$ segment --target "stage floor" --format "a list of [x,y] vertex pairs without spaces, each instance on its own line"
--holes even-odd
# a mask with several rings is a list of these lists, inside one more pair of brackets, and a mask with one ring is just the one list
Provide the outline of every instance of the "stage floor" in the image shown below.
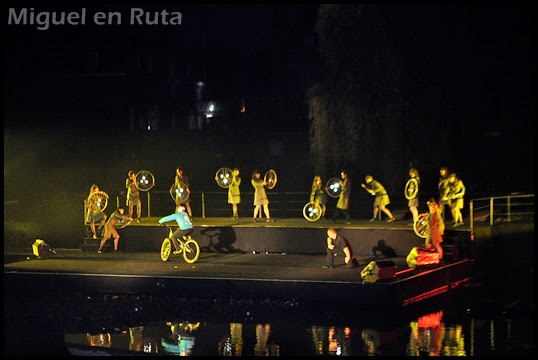
[[[229,298],[292,299],[296,301],[339,303],[344,293],[348,302],[366,305],[407,305],[462,286],[471,278],[472,261],[464,256],[448,256],[439,264],[409,268],[405,260],[411,248],[422,245],[424,241],[415,234],[410,222],[402,220],[389,223],[385,221],[353,220],[347,222],[341,219],[334,224],[327,221],[310,222],[305,219],[277,219],[273,222],[254,222],[250,219],[214,218],[193,218],[195,229],[193,234],[202,248],[199,260],[193,264],[187,264],[182,257],[174,256],[167,262],[160,261],[160,243],[169,231],[158,224],[158,218],[142,218],[140,222],[134,222],[120,230],[120,253],[85,251],[79,249],[57,249],[57,254],[49,259],[36,259],[31,249],[4,251],[4,288],[15,294],[25,294],[30,287],[38,293],[84,293],[177,296],[209,298]],[[343,253],[335,257],[335,268],[325,270],[326,229],[332,226],[336,227],[350,242],[359,265],[352,269],[345,267]],[[385,277],[388,269],[381,269],[382,276],[375,283],[364,283],[360,273],[370,262],[393,269],[391,276]],[[380,254],[376,259],[371,248],[378,243],[380,238],[396,250],[396,256],[386,257]],[[462,227],[449,229],[449,233],[468,238],[468,228]]]
[[361,272],[368,263],[375,261],[375,257],[359,258],[359,267],[350,269],[345,266],[343,256],[335,257],[335,269],[323,269],[327,258],[323,255],[234,253],[230,254],[202,252],[196,264],[188,264],[178,255],[163,263],[156,252],[89,253],[71,249],[57,249],[57,254],[49,259],[37,259],[32,253],[4,252],[4,289],[12,294],[24,294],[31,288],[33,293],[51,293],[60,295],[67,292],[86,293],[172,296],[176,295],[207,298],[275,298],[306,302],[339,302],[344,293],[350,303],[384,305],[403,305],[418,301],[428,292],[430,297],[461,285],[469,279],[471,271],[468,259],[409,269],[403,257],[376,259],[392,261],[396,267],[394,277],[379,280],[372,284],[363,284]]

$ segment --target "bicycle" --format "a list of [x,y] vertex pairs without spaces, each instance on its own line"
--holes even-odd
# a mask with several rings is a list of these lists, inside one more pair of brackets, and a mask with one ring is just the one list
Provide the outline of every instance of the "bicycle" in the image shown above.
[[[178,240],[180,248],[180,252],[187,263],[191,264],[197,261],[199,257],[200,253],[200,248],[198,242],[189,235],[176,238]],[[171,240],[174,230],[171,226],[163,224],[165,226],[169,229],[169,235],[163,241],[161,246],[160,255],[162,261],[164,262],[168,261],[172,252],[172,244]]]

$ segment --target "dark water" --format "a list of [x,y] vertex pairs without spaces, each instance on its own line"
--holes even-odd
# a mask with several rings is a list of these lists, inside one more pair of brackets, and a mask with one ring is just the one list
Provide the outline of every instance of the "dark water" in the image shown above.
[[280,302],[272,301],[197,299],[127,296],[93,296],[81,294],[50,298],[30,295],[26,299],[4,296],[4,355],[138,355],[247,356],[305,356],[328,355],[355,356],[534,356],[534,310],[532,277],[520,277],[519,281],[500,286],[491,276],[466,288],[404,309],[384,309],[346,306],[346,295],[342,293],[342,303],[337,305],[313,304],[299,304],[292,300]]
[[[509,356],[534,356],[534,263],[531,249],[523,246],[519,235],[503,239],[503,251],[487,254],[481,248],[480,275],[467,286],[404,308],[384,308],[348,306],[345,292],[339,304],[303,304],[291,299],[287,301],[240,299],[187,299],[180,297],[127,296],[83,294],[41,295],[29,288],[26,297],[4,291],[4,356],[134,355],[147,356],[175,355],[210,356]],[[533,245],[533,233],[524,243]],[[189,289],[177,289],[178,296]],[[517,252],[513,249],[530,249]]]

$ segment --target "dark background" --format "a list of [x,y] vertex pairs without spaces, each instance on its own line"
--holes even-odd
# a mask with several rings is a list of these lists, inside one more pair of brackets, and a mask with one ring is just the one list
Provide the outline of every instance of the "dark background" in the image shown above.
[[[526,4],[385,5],[374,14],[381,14],[384,38],[372,30],[377,25],[368,11],[359,15],[368,20],[369,28],[344,27],[348,16],[352,25],[359,8],[348,5],[327,9],[342,27],[318,24],[318,4],[277,5],[273,4],[201,5],[171,4],[4,4],[4,233],[7,241],[26,247],[39,236],[57,247],[77,247],[82,241],[82,202],[94,182],[112,196],[122,195],[128,170],[151,170],[156,179],[155,191],[167,191],[173,180],[175,168],[181,166],[189,176],[193,191],[221,191],[213,179],[219,167],[240,167],[244,181],[242,191],[250,191],[249,179],[254,169],[278,171],[278,192],[309,191],[314,173],[320,173],[325,181],[338,175],[344,164],[337,160],[322,168],[311,154],[308,88],[319,82],[345,84],[332,77],[337,59],[341,77],[350,79],[357,72],[355,84],[370,87],[370,102],[397,102],[399,115],[386,122],[373,119],[360,132],[361,149],[349,170],[355,182],[353,207],[370,209],[371,201],[357,185],[368,172],[386,185],[395,207],[405,203],[403,192],[409,165],[420,168],[424,195],[435,194],[439,167],[445,165],[457,172],[467,187],[466,198],[534,192],[535,6]],[[87,9],[88,16],[97,11],[121,11],[124,23],[120,25],[95,26],[88,17],[87,25],[53,25],[47,30],[37,30],[37,25],[8,25],[8,8],[35,8],[35,13]],[[130,25],[126,20],[132,7],[139,7],[149,12],[165,10],[182,12],[182,25]],[[360,68],[387,59],[395,61],[400,75],[388,76],[387,66],[374,73]],[[197,119],[211,102],[218,105],[214,118]],[[393,87],[375,88],[370,84],[382,84],[386,75],[388,84],[398,83],[397,92],[386,93]],[[343,141],[328,133],[325,141],[333,144]],[[366,56],[373,47],[382,56]],[[250,213],[250,198],[241,205]],[[354,89],[334,90],[353,94]],[[373,123],[376,130],[363,130]],[[353,66],[345,65],[352,58]]]

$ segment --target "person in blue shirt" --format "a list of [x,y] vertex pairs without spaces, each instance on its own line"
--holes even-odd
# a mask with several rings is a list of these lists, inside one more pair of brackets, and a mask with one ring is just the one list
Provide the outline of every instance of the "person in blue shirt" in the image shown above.
[[178,204],[178,212],[163,217],[157,221],[161,224],[172,221],[176,221],[178,225],[178,229],[173,232],[171,241],[175,249],[174,254],[181,252],[177,238],[180,237],[186,236],[192,233],[193,229],[193,225],[190,217],[186,210],[185,204]]

